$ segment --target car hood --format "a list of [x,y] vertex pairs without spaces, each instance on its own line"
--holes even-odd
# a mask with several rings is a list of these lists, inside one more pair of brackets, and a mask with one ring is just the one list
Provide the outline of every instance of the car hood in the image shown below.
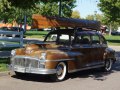
[[70,52],[72,51],[68,50],[68,47],[64,47],[59,45],[51,44],[27,44],[25,48],[17,49],[16,50],[16,55],[20,55],[25,56],[34,57],[41,58],[42,53],[45,53],[46,55],[46,59],[49,60],[57,60],[59,58],[60,59],[64,59],[62,58],[66,59],[77,56],[77,55],[81,55],[80,54],[79,52]]

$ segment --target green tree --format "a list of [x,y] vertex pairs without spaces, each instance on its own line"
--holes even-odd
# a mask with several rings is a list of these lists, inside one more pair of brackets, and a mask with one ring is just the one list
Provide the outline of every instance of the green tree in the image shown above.
[[103,17],[105,17],[101,14],[96,14],[94,15],[88,15],[86,18],[86,19],[91,20],[96,20],[102,22],[100,23],[105,23],[103,21]]
[[[28,19],[26,19],[30,21],[28,22],[31,22],[31,18],[32,14],[38,13],[39,14],[51,16],[58,16],[58,8],[59,10],[58,2],[61,0],[23,0],[25,1],[17,0],[0,0],[0,11],[1,15],[0,16],[0,20],[4,19],[7,23],[7,21],[10,22],[14,19],[18,20],[16,21],[19,22],[23,21],[24,15],[25,14],[26,14]],[[70,17],[72,12],[72,10],[75,6],[75,4],[76,0],[62,0],[62,16],[65,17]]]
[[10,3],[12,4],[10,5],[24,10],[27,9],[32,8],[36,6],[36,2],[37,3],[41,0],[21,0],[23,1],[19,0],[6,0]]
[[6,23],[9,15],[10,17],[11,14],[9,12],[11,9],[10,3],[6,0],[0,0],[0,19],[5,21]]
[[100,3],[97,5],[99,6],[101,11],[103,12],[104,16],[104,22],[108,25],[109,25],[110,30],[109,34],[111,34],[111,31],[115,28],[116,24],[117,26],[119,22],[120,25],[120,0],[100,0]]
[[74,18],[78,18],[79,19],[80,18],[80,14],[79,11],[75,10],[77,11],[73,11],[72,14],[72,16],[70,17]]
[[100,9],[104,14],[107,19],[106,18],[107,22],[119,22],[120,24],[120,0],[100,0],[100,3],[97,5],[101,8]]
[[92,15],[88,15],[87,14],[86,19],[90,20],[94,20],[94,17],[96,16]]
[[[39,13],[43,15],[54,16],[58,16],[59,12],[58,14],[59,8],[59,4],[57,3],[61,0],[51,0],[51,2],[47,2],[39,4],[39,2],[37,6],[40,8],[36,11]],[[62,17],[71,17],[72,11],[72,10],[76,5],[75,4],[76,0],[62,0],[62,7],[61,14],[62,12]],[[53,1],[55,2],[52,2]]]
[[72,9],[76,7],[75,2],[76,4],[76,0],[65,0],[62,4],[62,16],[65,17],[71,17],[72,13]]

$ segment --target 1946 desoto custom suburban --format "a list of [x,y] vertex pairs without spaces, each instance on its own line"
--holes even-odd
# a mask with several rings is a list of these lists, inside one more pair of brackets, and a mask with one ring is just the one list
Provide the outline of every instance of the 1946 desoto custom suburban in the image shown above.
[[[95,68],[100,68],[105,70],[106,71],[110,71],[112,67],[112,64],[116,61],[115,56],[115,51],[107,46],[107,43],[105,39],[102,34],[94,30],[96,26],[96,22],[93,23],[93,20],[91,26],[89,26],[90,23],[89,21],[88,26],[86,20],[84,23],[82,20],[81,24],[83,25],[78,26],[76,26],[81,28],[71,28],[59,29],[61,28],[49,32],[45,38],[43,43],[31,44],[27,44],[25,47],[16,49],[11,51],[11,65],[12,69],[16,74],[17,75],[25,74],[26,73],[39,74],[46,75],[50,75],[53,77],[50,77],[56,81],[59,81],[64,80],[67,73],[71,73],[83,70]],[[51,38],[54,36],[56,36],[56,38]],[[74,18],[73,21],[71,18],[72,22],[74,22]],[[79,21],[78,19],[77,24]],[[62,37],[65,36],[65,38]],[[85,26],[84,24],[85,22]]]

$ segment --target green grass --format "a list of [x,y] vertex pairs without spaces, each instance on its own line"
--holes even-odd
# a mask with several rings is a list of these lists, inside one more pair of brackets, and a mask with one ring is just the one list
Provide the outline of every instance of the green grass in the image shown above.
[[120,46],[120,36],[114,36],[110,35],[109,37],[109,35],[105,35],[105,37],[108,43],[108,45],[119,46]]
[[47,35],[45,34],[48,34],[48,31],[27,31],[25,34],[26,38],[43,38]]
[[8,71],[7,64],[9,64],[10,60],[10,58],[0,58],[0,72],[3,71]]

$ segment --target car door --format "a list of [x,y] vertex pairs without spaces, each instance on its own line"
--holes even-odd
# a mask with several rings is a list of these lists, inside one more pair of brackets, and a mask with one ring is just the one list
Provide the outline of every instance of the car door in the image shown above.
[[99,48],[100,50],[99,54],[100,52],[100,59],[103,63],[105,51],[108,46],[107,47],[107,43],[105,39],[102,35],[98,36],[100,37],[100,45],[101,47]]
[[90,41],[90,35],[82,33],[83,34],[81,34],[77,36],[76,35],[75,41],[73,47],[73,51],[81,53],[80,54],[80,56],[76,57],[76,62],[77,68],[81,69],[82,68],[86,68],[89,64],[90,62],[91,64],[91,45],[89,39]]
[[91,40],[92,44],[91,49],[91,54],[92,52],[91,57],[92,61],[91,66],[100,65],[104,63],[103,60],[103,56],[105,48],[101,42],[101,39],[99,35],[95,34],[91,36]]

